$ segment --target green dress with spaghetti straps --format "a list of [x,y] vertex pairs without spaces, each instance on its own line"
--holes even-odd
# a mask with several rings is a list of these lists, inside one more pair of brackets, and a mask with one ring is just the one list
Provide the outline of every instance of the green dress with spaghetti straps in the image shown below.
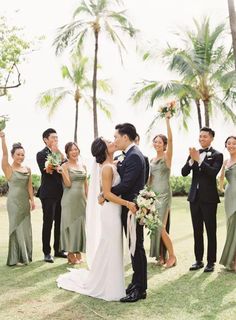
[[61,249],[70,252],[85,252],[86,247],[85,224],[86,198],[84,186],[85,181],[86,177],[86,172],[75,169],[68,168],[69,175],[71,182],[71,187],[64,187],[63,195],[61,202],[62,209],[61,220],[61,234],[60,243]]
[[225,211],[227,219],[227,234],[225,243],[220,261],[220,264],[224,265],[229,270],[233,269],[233,265],[236,253],[236,164],[234,164],[225,170],[225,176],[228,183],[226,187],[224,201]]
[[28,186],[29,179],[30,173],[28,172],[25,173],[17,171],[13,171],[11,176],[8,182],[9,187],[9,191],[7,197],[7,208],[9,220],[9,241],[8,252],[7,265],[11,266],[20,263],[27,264],[32,261],[32,232],[31,221],[30,208]]
[[[169,212],[171,203],[172,193],[170,183],[170,168],[168,168],[164,159],[159,159],[156,161],[152,160],[150,164],[150,173],[152,178],[151,183],[151,187],[154,191],[158,193],[158,197],[157,197],[160,202],[159,214],[162,221],[165,221],[166,216]],[[150,257],[155,257],[158,259],[160,255],[161,228],[157,228],[155,232],[151,237],[150,252]]]

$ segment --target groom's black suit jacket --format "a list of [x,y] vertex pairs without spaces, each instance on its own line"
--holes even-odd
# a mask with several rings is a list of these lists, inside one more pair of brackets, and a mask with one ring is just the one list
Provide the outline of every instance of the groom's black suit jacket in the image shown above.
[[41,199],[51,198],[52,199],[60,199],[62,196],[63,191],[61,175],[54,170],[52,174],[47,173],[44,169],[47,156],[51,152],[49,148],[45,147],[45,148],[37,153],[37,161],[39,168],[41,172],[41,185],[37,194],[37,196]]
[[[124,200],[133,201],[145,184],[145,174],[146,166],[144,157],[137,146],[133,146],[127,151],[125,158],[122,163],[119,161],[117,165],[118,171],[121,177],[121,181],[117,186],[112,187],[111,191],[117,195],[121,195]],[[143,232],[143,226],[137,223],[136,230],[136,247],[134,256],[131,256],[133,272],[132,283],[141,293],[147,289],[147,262],[144,248],[143,243],[144,239]],[[127,229],[127,216],[128,210],[124,205],[122,208],[122,223],[126,232]]]
[[111,191],[117,195],[121,195],[124,200],[133,201],[145,184],[146,168],[145,160],[143,155],[137,146],[134,146],[129,149],[122,162],[118,162],[117,166],[118,172],[121,178],[121,182],[116,186],[112,187]]
[[219,152],[212,148],[210,148],[200,166],[195,160],[191,167],[189,163],[190,157],[188,158],[186,163],[182,169],[182,175],[186,176],[192,171],[192,181],[190,191],[188,197],[188,201],[193,203],[196,198],[197,192],[198,190],[198,199],[203,202],[210,203],[220,203],[219,196],[217,190],[216,177],[221,168],[223,161],[223,155]]

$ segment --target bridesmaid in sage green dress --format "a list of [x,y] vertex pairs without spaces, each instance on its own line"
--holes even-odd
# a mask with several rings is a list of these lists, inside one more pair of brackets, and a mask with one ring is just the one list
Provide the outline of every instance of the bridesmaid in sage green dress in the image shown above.
[[35,208],[31,175],[30,169],[22,165],[25,157],[24,149],[20,143],[13,144],[11,152],[13,162],[11,166],[8,161],[8,152],[4,132],[0,131],[0,135],[2,142],[2,149],[3,153],[2,160],[2,169],[8,182],[9,188],[7,199],[7,208],[9,220],[9,240],[7,264],[8,266],[27,264],[32,261],[32,232],[30,210]]
[[170,184],[170,173],[172,157],[172,151],[173,147],[172,142],[172,133],[170,125],[170,112],[167,112],[166,115],[167,137],[165,135],[159,134],[153,138],[153,145],[156,151],[156,157],[151,160],[150,165],[150,173],[149,184],[154,191],[158,193],[158,200],[160,201],[160,205],[159,214],[162,220],[163,224],[163,228],[157,228],[156,232],[151,236],[150,255],[152,257],[156,257],[157,265],[161,265],[165,264],[165,258],[161,252],[160,248],[161,238],[167,250],[168,254],[168,258],[166,262],[166,267],[169,268],[175,266],[177,262],[174,252],[172,242],[166,229],[167,222],[170,212],[171,199],[172,195]]
[[235,198],[236,192],[236,136],[231,136],[226,139],[225,145],[230,155],[230,158],[224,162],[221,172],[220,179],[220,189],[223,190],[224,178],[225,176],[228,181],[225,192],[225,196],[224,203],[227,220],[227,234],[225,243],[224,247],[220,261],[220,264],[224,265],[227,269],[232,270],[236,272],[236,196]]
[[85,215],[86,207],[87,189],[88,191],[86,169],[79,160],[80,151],[76,143],[70,142],[65,145],[65,151],[68,161],[59,168],[59,172],[61,171],[63,180],[64,188],[61,204],[62,208],[61,221],[61,235],[60,244],[62,249],[68,252],[68,263],[73,264],[81,263],[81,252],[85,253],[86,246],[85,227]]

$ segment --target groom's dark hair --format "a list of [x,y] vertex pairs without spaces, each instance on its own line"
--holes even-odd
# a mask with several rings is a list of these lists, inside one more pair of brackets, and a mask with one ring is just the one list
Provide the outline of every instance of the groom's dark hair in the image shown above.
[[120,124],[116,125],[115,129],[118,130],[118,133],[123,136],[124,135],[126,134],[132,142],[133,141],[134,141],[137,135],[136,129],[133,124],[127,123],[122,123],[124,124]]

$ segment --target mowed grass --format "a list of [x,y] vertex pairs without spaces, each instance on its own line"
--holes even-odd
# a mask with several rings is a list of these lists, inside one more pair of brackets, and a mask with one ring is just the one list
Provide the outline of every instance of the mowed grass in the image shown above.
[[[207,319],[236,319],[236,274],[225,270],[222,266],[217,264],[215,272],[210,274],[204,273],[202,269],[196,272],[188,272],[189,267],[194,261],[192,228],[188,205],[186,198],[173,198],[171,217],[171,234],[178,262],[176,267],[169,269],[155,266],[153,258],[148,258],[148,298],[133,304],[124,304],[117,302],[109,302],[58,289],[56,285],[56,279],[58,275],[65,272],[68,266],[65,259],[56,258],[54,264],[44,263],[42,260],[43,256],[41,250],[41,235],[42,215],[40,203],[37,199],[37,208],[32,214],[33,240],[33,261],[29,266],[19,267],[10,267],[6,266],[8,239],[8,221],[6,209],[6,198],[2,197],[0,201],[0,320],[27,320],[31,319],[42,320],[117,319],[151,319],[171,320],[176,319],[184,320]],[[218,259],[220,258],[226,234],[225,217],[222,202],[218,210]],[[129,283],[132,272],[130,264],[126,268],[126,282]],[[145,246],[148,252],[150,238],[146,237]]]

